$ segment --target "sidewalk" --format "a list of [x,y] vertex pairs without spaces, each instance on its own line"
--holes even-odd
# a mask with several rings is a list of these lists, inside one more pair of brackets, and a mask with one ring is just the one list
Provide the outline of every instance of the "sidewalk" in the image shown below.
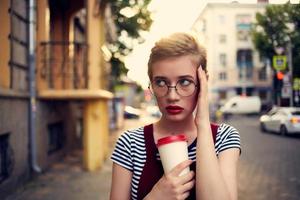
[[[82,151],[74,152],[67,156],[60,162],[55,164],[46,172],[38,176],[7,198],[7,200],[84,200],[105,200],[109,199],[109,195],[111,183],[111,169],[112,163],[108,157],[100,170],[93,172],[88,172],[82,169]],[[115,141],[119,134],[123,132],[123,130],[136,127],[145,124],[145,120],[125,120],[125,125],[123,129],[111,132],[110,151],[113,149]]]

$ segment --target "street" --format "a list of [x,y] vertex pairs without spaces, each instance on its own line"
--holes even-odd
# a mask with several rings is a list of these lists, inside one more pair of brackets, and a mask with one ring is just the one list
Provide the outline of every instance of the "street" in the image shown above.
[[[240,131],[242,146],[242,152],[239,163],[238,181],[239,187],[239,200],[267,200],[271,199],[286,200],[293,200],[300,199],[300,158],[299,154],[300,150],[300,137],[285,137],[272,133],[261,133],[259,129],[258,116],[236,116],[229,119],[227,123],[232,125]],[[111,172],[111,161],[108,159],[101,170],[92,173],[86,172],[80,168],[80,162],[79,155],[74,155],[66,158],[63,163],[55,164],[49,171],[44,173],[8,198],[10,200],[50,200],[54,199],[59,200],[66,199],[79,200],[83,199],[90,200],[107,200],[109,196]],[[146,121],[130,120],[126,120],[126,128],[135,127]]]
[[300,137],[298,136],[283,137],[274,133],[261,133],[259,127],[259,122],[258,117],[239,117],[235,116],[227,122],[239,130],[241,136],[242,150],[238,175],[239,185],[239,200],[266,200],[270,199],[289,200],[293,200],[300,199]]

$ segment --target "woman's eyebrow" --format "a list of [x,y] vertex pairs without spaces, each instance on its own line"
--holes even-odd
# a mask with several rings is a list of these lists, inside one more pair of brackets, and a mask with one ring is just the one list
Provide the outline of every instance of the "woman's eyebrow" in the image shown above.
[[190,78],[194,79],[194,77],[190,75],[184,75],[177,77],[181,79],[182,78]]
[[168,78],[163,76],[156,76],[152,78],[155,79],[161,79],[168,80]]

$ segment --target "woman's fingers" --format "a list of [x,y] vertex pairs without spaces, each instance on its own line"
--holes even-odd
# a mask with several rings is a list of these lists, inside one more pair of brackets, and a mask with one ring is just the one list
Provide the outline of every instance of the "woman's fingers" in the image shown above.
[[190,166],[188,165],[191,165],[193,161],[191,160],[187,160],[185,161],[184,161],[175,166],[169,173],[171,176],[179,176],[182,171],[186,168]]
[[190,171],[190,172],[184,175],[180,176],[179,184],[183,184],[182,185],[186,184],[186,183],[191,181],[194,177],[195,174],[194,171]]
[[180,199],[184,199],[183,200],[187,198],[189,196],[190,192],[186,192],[182,194],[180,198]]
[[195,184],[195,180],[192,180],[186,183],[187,184],[182,185],[179,191],[180,193],[184,193],[188,192],[193,188]]
[[183,170],[190,166],[193,161],[191,160],[187,160],[180,163],[173,168],[170,172],[165,174],[156,185],[153,190],[152,192],[155,193],[166,194],[173,199],[176,197],[176,199],[185,199],[187,198],[189,194],[189,190],[193,187],[194,183],[194,172],[190,171],[186,174],[180,175]]
[[207,79],[204,69],[203,71],[201,64],[198,68],[197,73],[200,86],[200,90],[199,95],[206,95],[207,93]]
[[207,77],[204,70],[203,70],[201,66],[198,67],[197,73],[199,81],[200,87],[200,91],[198,97],[197,111],[196,114],[195,118],[195,122],[197,126],[201,125],[203,123],[207,123],[205,122],[209,121],[209,107],[207,89],[208,91],[207,81]]

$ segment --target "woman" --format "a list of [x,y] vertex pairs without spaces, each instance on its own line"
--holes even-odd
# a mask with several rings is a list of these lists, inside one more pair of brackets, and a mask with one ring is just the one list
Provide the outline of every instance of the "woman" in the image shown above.
[[[180,199],[223,200],[228,199],[233,200],[237,199],[237,183],[236,178],[237,164],[240,152],[240,142],[239,135],[236,129],[226,124],[221,124],[217,126],[211,125],[209,119],[209,107],[207,89],[206,53],[193,36],[186,33],[176,33],[158,41],[152,49],[148,64],[148,75],[151,82],[149,88],[155,97],[162,116],[158,121],[153,124],[127,131],[121,135],[116,144],[115,150],[112,155],[113,165],[112,183],[110,200],[146,199]],[[158,152],[155,145],[158,139],[183,132],[188,140],[189,160],[182,162],[167,174],[163,174]],[[187,174],[179,176],[180,172],[189,165],[192,170]]]

